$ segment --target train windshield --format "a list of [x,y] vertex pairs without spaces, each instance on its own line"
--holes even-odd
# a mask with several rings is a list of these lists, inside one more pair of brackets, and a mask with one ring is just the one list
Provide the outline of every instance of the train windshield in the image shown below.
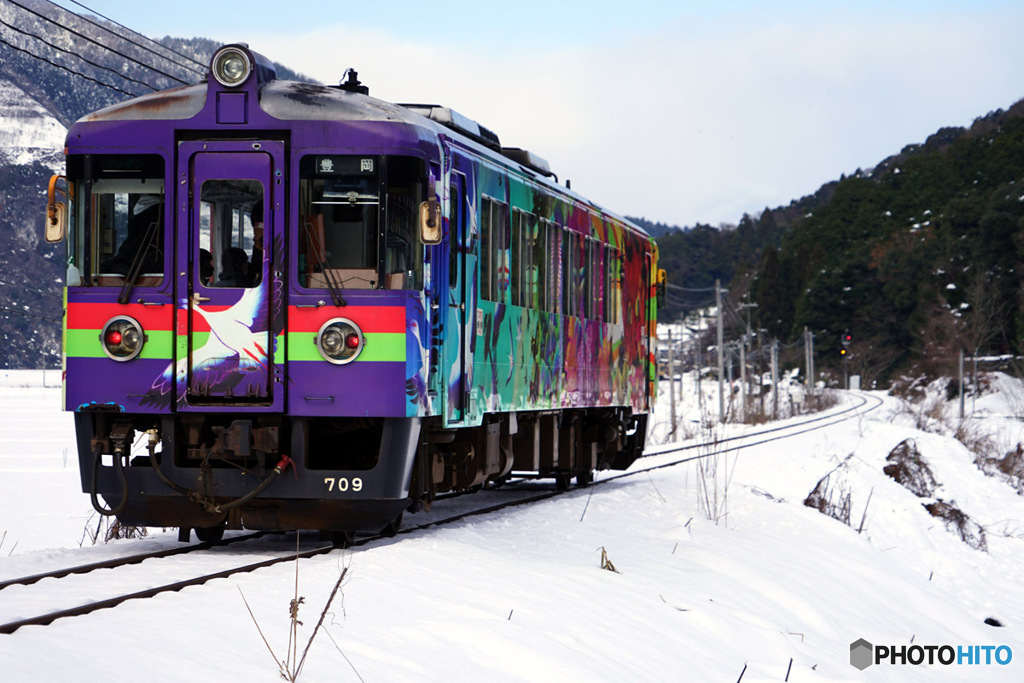
[[68,180],[75,183],[77,199],[69,240],[69,285],[113,286],[121,287],[129,274],[140,287],[161,285],[165,274],[164,185],[164,160],[157,155],[105,156],[68,158]]
[[307,155],[300,161],[300,198],[299,283],[306,288],[324,288],[332,286],[348,289],[411,289],[421,287],[423,249],[418,239],[417,222],[418,208],[424,194],[425,171],[422,161],[411,157],[360,155]]

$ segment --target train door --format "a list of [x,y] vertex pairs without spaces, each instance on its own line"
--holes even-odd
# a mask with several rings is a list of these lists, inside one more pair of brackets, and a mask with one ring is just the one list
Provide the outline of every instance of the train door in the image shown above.
[[178,279],[179,302],[177,328],[177,354],[186,374],[184,408],[222,406],[235,409],[241,406],[280,408],[284,406],[282,370],[274,365],[275,349],[283,321],[279,268],[272,265],[281,262],[281,255],[274,252],[275,237],[281,230],[284,161],[283,146],[280,142],[184,142],[179,148],[179,191],[188,189],[178,197],[178,223],[187,233],[187,239],[180,239]]
[[461,173],[451,172],[449,214],[449,285],[445,348],[446,364],[449,374],[446,378],[448,402],[447,411],[447,422],[456,423],[464,420],[467,407],[468,390],[467,363],[467,326],[470,322],[467,318],[466,247],[468,242],[466,212],[466,179]]

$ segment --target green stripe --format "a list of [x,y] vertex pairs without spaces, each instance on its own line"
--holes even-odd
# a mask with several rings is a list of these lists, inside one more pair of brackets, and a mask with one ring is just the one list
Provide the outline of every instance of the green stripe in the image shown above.
[[[65,343],[65,353],[66,357],[91,358],[102,358],[106,356],[101,345],[100,336],[101,330],[67,329]],[[139,358],[144,359],[170,359],[172,355],[173,335],[171,331],[153,331],[145,333],[147,338]]]
[[273,352],[273,358],[272,362],[276,365],[281,365],[286,361],[285,348],[285,337],[283,334],[276,336],[277,342]]
[[[368,333],[364,335],[364,348],[355,362],[404,362],[406,358],[406,334],[402,333]],[[317,333],[305,332],[292,332],[287,334],[288,361],[322,361],[323,359],[316,346]]]

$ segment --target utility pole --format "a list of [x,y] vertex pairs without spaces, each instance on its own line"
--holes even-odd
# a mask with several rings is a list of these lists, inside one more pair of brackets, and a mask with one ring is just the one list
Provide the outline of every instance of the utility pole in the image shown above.
[[699,327],[693,338],[695,346],[695,365],[697,372],[696,393],[699,397],[701,390],[702,372],[703,367],[702,364],[703,360],[701,352],[701,347],[703,336],[702,334],[703,328]]
[[723,347],[724,343],[723,314],[720,282],[717,278],[715,283],[717,316],[717,342],[718,364],[719,400],[719,416],[720,422],[725,422],[724,379],[724,351]]
[[772,405],[773,415],[773,420],[778,418],[778,386],[779,382],[778,369],[778,339],[772,341],[771,365],[773,393]]
[[[740,309],[745,309],[746,313],[746,333],[743,340],[744,353],[748,343],[752,345],[754,335],[751,327],[750,316],[750,310],[758,307],[758,303],[745,303],[740,305]],[[747,403],[749,392],[747,387],[746,366],[745,360],[741,354],[741,363],[744,370],[742,374],[744,379],[742,380],[744,387],[742,396],[743,404],[743,420],[746,421]],[[760,349],[760,337],[758,337],[759,344]],[[757,375],[760,373],[756,372],[753,374]],[[762,413],[763,411],[763,401],[762,403]]]
[[813,378],[812,355],[812,340],[811,333],[805,325],[804,332],[805,366],[807,375],[806,380],[806,388],[809,394],[813,392]]
[[668,341],[669,347],[668,351],[669,363],[669,376],[670,396],[671,418],[671,433],[674,438],[677,428],[675,388],[675,346],[671,329],[668,330]]
[[813,331],[809,331],[809,338],[808,336],[809,344],[809,377],[811,393],[813,394],[815,389],[815,384],[814,379],[815,375],[814,352],[814,336]]
[[963,349],[961,349],[959,353],[959,418],[963,422],[965,410],[964,391],[965,369],[965,359]]
[[740,419],[741,423],[746,422],[747,412],[747,394],[746,357],[745,353],[747,341],[747,337],[745,334],[741,340],[740,349],[741,388],[741,396]]

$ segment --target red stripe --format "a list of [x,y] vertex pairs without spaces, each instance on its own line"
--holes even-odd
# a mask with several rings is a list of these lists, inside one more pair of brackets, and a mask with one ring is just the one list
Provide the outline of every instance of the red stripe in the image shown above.
[[365,333],[404,333],[406,323],[404,306],[348,306],[339,309],[334,307],[302,308],[291,306],[289,310],[289,332],[318,332],[325,322],[334,318],[341,317],[351,320]]
[[[136,304],[69,302],[67,310],[67,329],[101,329],[112,318],[118,315],[127,315],[137,320],[145,330],[162,331],[175,331],[179,334],[186,334],[187,315],[177,316],[180,325],[176,328],[174,324],[174,306],[169,303],[159,306],[148,306]],[[326,321],[338,317],[350,319],[366,333],[403,333],[406,327],[405,306],[347,306],[342,309],[322,307],[314,309],[291,306],[289,310],[289,332],[317,332]],[[195,332],[209,331],[209,327],[200,315],[194,313],[192,323]],[[210,312],[225,310],[231,306],[210,306],[203,309]]]
[[169,331],[173,329],[173,305],[169,303],[159,306],[148,306],[139,304],[95,303],[69,302],[67,309],[67,329],[101,329],[112,318],[119,315],[126,315],[136,319],[145,330],[160,331]]

